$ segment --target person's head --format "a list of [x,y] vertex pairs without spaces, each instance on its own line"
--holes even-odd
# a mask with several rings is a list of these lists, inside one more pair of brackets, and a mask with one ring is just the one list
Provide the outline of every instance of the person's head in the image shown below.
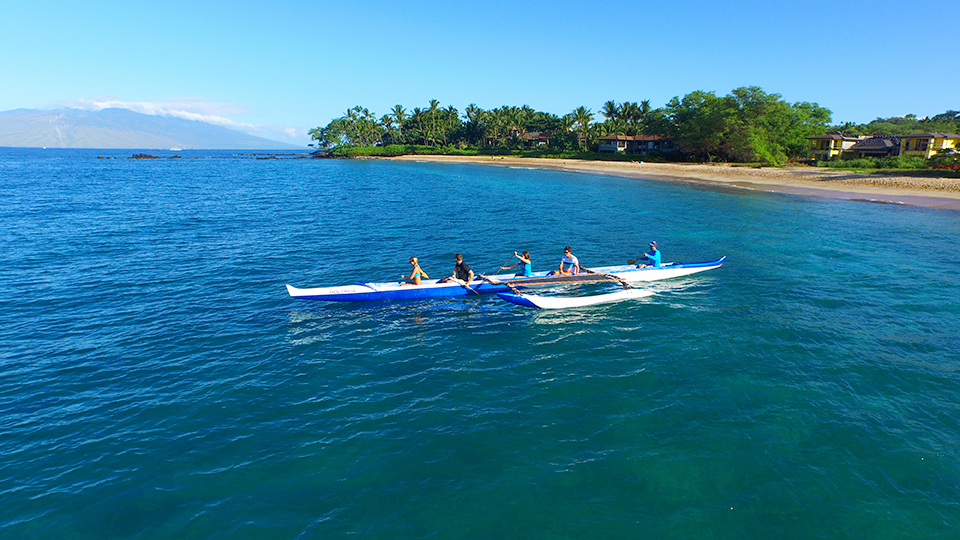
[[523,251],[522,254],[522,256],[526,259],[530,260],[530,255],[528,251]]
[[649,245],[651,249],[652,250],[656,251],[657,249],[657,245],[656,241],[651,241]]
[[410,264],[415,265],[418,263],[418,260],[416,256],[410,258]]
[[463,259],[462,254],[458,253],[455,255],[455,259],[457,263],[463,262],[462,261]]
[[567,255],[568,255],[572,254],[572,250],[570,246],[566,246],[564,249],[564,253]]

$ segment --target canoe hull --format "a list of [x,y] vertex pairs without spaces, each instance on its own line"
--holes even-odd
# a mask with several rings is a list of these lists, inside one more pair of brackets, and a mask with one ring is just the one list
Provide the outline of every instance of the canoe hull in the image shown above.
[[429,282],[419,286],[403,285],[396,283],[376,283],[301,289],[286,285],[289,295],[294,298],[325,301],[358,302],[408,300],[428,299],[484,294],[509,291],[507,286],[495,286],[485,282],[470,282],[469,285],[476,293],[470,291],[457,283],[441,283]]
[[[431,280],[418,286],[406,285],[397,282],[381,283],[359,282],[354,285],[312,288],[297,288],[286,284],[289,295],[294,298],[312,300],[350,302],[393,301],[428,299],[508,292],[510,288],[503,284],[492,284],[478,278],[468,283],[472,291],[457,283],[443,283]],[[631,265],[593,268],[594,272],[614,275],[628,282],[639,282],[663,280],[692,274],[721,267],[726,257],[715,261],[695,263],[671,263],[658,268],[638,268]],[[501,278],[503,282],[521,290],[530,288],[597,281],[611,281],[601,276],[591,279],[586,273],[575,276],[550,276],[545,272],[537,272],[530,278],[517,277]]]
[[609,273],[632,283],[634,282],[655,281],[680,277],[718,268],[722,265],[726,258],[725,256],[715,261],[690,263],[669,263],[658,268],[638,268],[634,265],[593,268],[595,272]]

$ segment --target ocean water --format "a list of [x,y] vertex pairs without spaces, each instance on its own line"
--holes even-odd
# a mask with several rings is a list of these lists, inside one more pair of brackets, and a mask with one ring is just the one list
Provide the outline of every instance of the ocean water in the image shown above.
[[[723,187],[549,171],[465,165],[262,158],[230,152],[181,152],[183,159],[129,160],[130,151],[0,150],[0,537],[75,539],[137,538],[656,539],[948,539],[960,534],[960,212],[768,193]],[[586,267],[620,264],[642,253],[656,239],[667,261],[728,260],[721,269],[649,285],[658,294],[642,300],[554,313],[530,310],[489,297],[364,304],[291,300],[283,284],[306,287],[399,279],[414,254],[431,278],[450,274],[457,251],[477,272],[492,274],[517,251],[530,250],[536,271],[554,267],[568,244]],[[605,287],[594,285],[564,292],[588,295]]]

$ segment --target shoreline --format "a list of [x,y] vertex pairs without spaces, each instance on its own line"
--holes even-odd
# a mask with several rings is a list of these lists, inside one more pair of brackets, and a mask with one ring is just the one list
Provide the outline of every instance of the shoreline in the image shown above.
[[645,162],[613,162],[567,159],[529,158],[510,156],[474,156],[407,155],[382,159],[404,161],[473,164],[515,167],[539,168],[582,173],[604,174],[650,180],[712,183],[735,188],[871,202],[909,205],[949,210],[960,211],[960,179],[948,178],[924,178],[905,176],[855,174],[849,171],[835,171],[806,167],[763,168],[737,167],[726,164],[653,163]]

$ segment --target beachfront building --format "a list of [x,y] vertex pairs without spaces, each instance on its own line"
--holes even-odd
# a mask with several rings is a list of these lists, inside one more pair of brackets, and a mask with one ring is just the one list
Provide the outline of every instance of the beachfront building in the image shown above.
[[598,152],[622,152],[628,154],[645,154],[652,151],[669,152],[674,152],[680,149],[670,140],[665,137],[657,135],[609,135],[598,138],[599,145]]
[[911,157],[921,157],[928,159],[934,156],[942,150],[955,151],[960,150],[960,134],[955,134],[939,132],[923,133],[910,135],[902,137],[902,141],[899,151],[901,155]]
[[544,132],[529,132],[523,134],[522,137],[526,148],[539,148],[549,146],[549,134]]
[[864,137],[843,152],[841,156],[842,159],[854,159],[870,157],[875,158],[880,158],[893,157],[899,155],[901,138],[897,136],[874,136],[872,137]]
[[810,154],[815,160],[826,161],[840,156],[860,141],[862,137],[846,136],[839,132],[828,132],[821,136],[812,137],[808,137],[810,144]]

